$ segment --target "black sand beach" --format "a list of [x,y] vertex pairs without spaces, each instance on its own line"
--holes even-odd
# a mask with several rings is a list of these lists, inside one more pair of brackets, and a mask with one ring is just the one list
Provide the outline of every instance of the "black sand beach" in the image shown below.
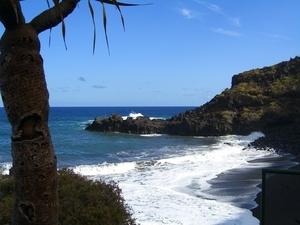
[[[297,188],[295,189],[300,190],[300,176],[279,176],[275,175],[267,178],[267,183],[269,188],[267,188],[268,201],[268,205],[274,205],[276,209],[275,210],[268,207],[265,208],[265,214],[272,214],[272,217],[267,220],[265,225],[295,225],[300,224],[300,195],[298,191],[282,191],[282,188],[288,184],[291,189]],[[287,152],[292,154],[295,156],[294,161],[299,164],[288,169],[294,171],[300,171],[300,153],[299,155],[300,149],[299,128],[298,124],[294,124],[290,129],[286,129],[282,132],[274,130],[270,132],[265,138],[262,138],[254,142],[252,145],[260,149],[263,148],[273,148],[279,152]],[[255,200],[258,205],[255,209],[252,210],[254,216],[261,219],[262,205],[262,193],[259,193]],[[294,218],[296,214],[298,217]]]
[[286,168],[290,167],[296,163],[291,161],[293,157],[290,155],[286,155],[281,157],[272,157],[272,156],[256,160],[251,161],[249,165],[245,168],[241,169],[236,169],[230,170],[225,173],[220,174],[217,178],[213,179],[210,183],[212,187],[209,193],[219,199],[217,200],[234,202],[236,206],[249,209],[253,209],[257,205],[254,199],[257,194],[260,190],[257,186],[261,181],[261,167],[270,168]]

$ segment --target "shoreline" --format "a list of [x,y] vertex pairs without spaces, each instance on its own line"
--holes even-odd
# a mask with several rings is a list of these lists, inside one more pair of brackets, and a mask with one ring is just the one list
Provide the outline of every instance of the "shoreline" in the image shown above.
[[[228,182],[227,178],[234,180],[237,180],[231,178],[239,176],[242,182],[249,182],[247,183],[252,186],[250,187],[256,190],[253,196],[251,193],[251,198],[249,198],[249,202],[244,205],[239,205],[239,202],[234,202],[236,206],[249,210],[255,218],[260,219],[261,195],[261,191],[256,189],[261,187],[257,186],[257,183],[261,183],[261,177],[255,185],[251,182],[253,172],[260,173],[261,169],[257,169],[257,171],[251,171],[251,165],[250,168],[244,168],[244,171],[236,173],[232,169],[228,173],[220,174],[212,185],[216,187],[225,181],[226,185],[222,185],[223,191],[219,193],[224,194],[224,187],[227,187],[229,191],[234,189],[237,190],[236,188],[230,181]],[[249,144],[249,147],[253,147],[258,150],[266,150],[271,148],[276,150],[278,153],[291,153],[295,156],[298,151],[299,151],[297,146],[300,146],[297,135],[290,134],[286,132],[280,132],[286,134],[278,136],[278,131],[276,132],[268,133],[265,137],[257,139],[257,140]],[[252,163],[275,163],[275,166],[278,161],[280,166],[286,167],[285,164],[289,159],[283,160],[281,159],[284,158],[284,154],[280,158],[275,160],[271,158],[260,158],[249,162]],[[300,155],[299,155],[293,159],[290,158],[290,162],[293,161],[300,163]],[[293,166],[289,169],[296,169],[300,171],[300,165]],[[243,189],[238,189],[239,193],[242,193]],[[237,181],[237,185],[240,185],[239,181]],[[255,208],[255,202],[258,205]],[[214,195],[217,193],[209,193]],[[217,181],[221,179],[220,183]],[[240,200],[237,197],[236,200]],[[282,161],[283,164],[278,160]],[[277,144],[280,143],[280,146]],[[227,195],[230,196],[230,193]]]
[[230,201],[236,206],[250,210],[256,207],[255,197],[260,193],[259,186],[261,182],[261,168],[274,168],[278,167],[282,168],[286,168],[290,167],[293,162],[291,155],[270,155],[261,158],[248,161],[249,162],[248,166],[241,168],[236,168],[232,169],[220,174],[209,182],[212,188],[208,193],[212,194],[221,200]]
[[[265,149],[273,149],[280,154],[281,153],[288,153],[292,154],[295,158],[294,157],[293,161],[298,164],[287,169],[292,170],[300,171],[300,138],[299,140],[300,134],[296,131],[300,128],[296,128],[297,124],[291,127],[296,129],[278,129],[268,130],[266,136],[255,141],[250,145],[258,150]],[[281,201],[281,197],[274,193],[278,193],[279,191],[278,187],[276,187],[276,182],[278,185],[278,182],[283,183],[288,180],[293,178],[286,179],[282,177],[274,176],[268,178],[268,184],[274,187],[268,192],[273,196],[272,201],[277,204]],[[255,208],[251,209],[253,216],[259,220],[261,219],[262,195],[261,187],[261,183],[256,187],[260,188],[260,192],[256,195],[255,201],[257,205]],[[286,209],[292,209],[296,207],[291,203],[286,206]],[[271,222],[273,224],[278,224],[278,218],[274,218]],[[297,180],[293,179],[293,182],[296,182],[297,186],[300,185],[300,179]],[[280,215],[284,218],[288,218],[281,211]]]

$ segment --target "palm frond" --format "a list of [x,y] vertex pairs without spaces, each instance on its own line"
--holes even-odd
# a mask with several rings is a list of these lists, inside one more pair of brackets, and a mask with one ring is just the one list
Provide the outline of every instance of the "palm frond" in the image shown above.
[[95,0],[100,2],[103,3],[113,5],[119,4],[117,5],[122,6],[137,6],[146,5],[150,5],[148,4],[139,4],[129,3],[119,2],[115,0]]
[[67,50],[66,37],[66,26],[64,20],[62,20],[62,32],[64,44],[66,50]]
[[103,24],[105,35],[107,48],[108,50],[109,55],[110,53],[110,49],[108,37],[107,32],[107,19],[105,7],[104,3],[100,3],[102,4],[103,20]]
[[52,32],[52,28],[49,29],[49,33],[48,44],[50,48],[51,45],[51,40]]
[[94,10],[90,0],[88,0],[88,4],[90,13],[92,18],[93,24],[93,54],[95,53],[96,41],[96,30],[95,17]]
[[125,32],[125,21],[124,17],[122,13],[121,6],[134,6],[149,5],[147,4],[136,4],[120,2],[117,0],[94,0],[99,2],[102,4],[103,24],[105,36],[107,46],[109,54],[110,54],[109,39],[108,40],[107,27],[107,17],[105,8],[105,4],[112,5],[114,5],[117,9],[119,13],[121,18],[121,22],[124,30]]
[[52,0],[55,6],[58,6],[61,19],[61,23],[62,25],[61,29],[63,30],[61,30],[63,38],[65,48],[67,51],[66,36],[66,27],[64,19],[64,15],[63,17],[61,10],[59,6],[59,0]]
[[120,7],[117,1],[118,0],[113,0],[115,3],[115,5],[117,9],[119,12],[121,19],[122,25],[125,32],[125,21]]
[[[49,33],[48,44],[50,48],[51,45],[51,38],[52,32],[52,28],[49,29]],[[49,0],[46,0],[48,8],[49,10],[50,6],[51,8]]]
[[[40,33],[50,28],[49,39],[49,46],[51,43],[51,37],[52,31],[51,29],[61,23],[61,31],[65,47],[67,50],[66,37],[66,25],[64,19],[70,14],[71,14],[77,5],[79,8],[79,2],[82,0],[46,0],[47,5],[49,10],[46,10],[34,18],[30,23],[34,27],[38,33]],[[121,8],[121,7],[151,5],[149,4],[138,4],[123,2],[119,2],[119,0],[93,0],[101,4],[102,8],[102,19],[106,43],[109,54],[110,52],[110,48],[108,35],[106,5],[110,5],[115,6],[120,16],[123,29],[125,30],[125,20]],[[93,53],[95,52],[96,46],[96,40],[97,36],[96,27],[94,6],[92,4],[92,0],[87,0],[89,11],[91,16],[93,25]],[[24,1],[22,0],[8,0],[11,1]],[[54,6],[51,5],[54,4]]]

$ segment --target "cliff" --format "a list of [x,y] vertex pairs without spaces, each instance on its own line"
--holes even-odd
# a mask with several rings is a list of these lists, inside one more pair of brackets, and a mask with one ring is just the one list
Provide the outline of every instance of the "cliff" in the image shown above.
[[209,102],[198,108],[182,113],[167,120],[151,120],[147,118],[139,118],[136,120],[128,119],[123,121],[121,117],[115,115],[109,118],[97,119],[91,124],[87,126],[87,130],[98,131],[115,131],[129,133],[163,133],[175,135],[202,136],[234,134],[246,134],[253,131],[260,131],[276,133],[280,133],[280,131],[288,131],[293,134],[299,132],[300,126],[300,56],[288,61],[260,69],[256,69],[233,76],[231,88],[224,90],[221,94],[217,95]]
[[299,123],[300,115],[300,58],[297,57],[286,62],[283,62],[273,66],[260,69],[256,69],[233,76],[231,88],[224,91],[220,94],[216,96],[209,102],[200,107],[171,118],[169,124],[167,124],[167,133],[173,134],[204,135],[245,134],[255,130],[265,130],[277,127],[286,126],[290,124]]

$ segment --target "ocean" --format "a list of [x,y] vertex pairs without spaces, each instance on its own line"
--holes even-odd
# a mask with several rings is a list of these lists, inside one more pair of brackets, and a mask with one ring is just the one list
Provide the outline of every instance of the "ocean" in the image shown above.
[[[254,199],[259,190],[260,174],[261,168],[278,167],[288,167],[293,165],[291,154],[279,155],[272,150],[258,150],[247,147],[249,143],[264,135],[258,131],[246,136],[238,136],[234,135],[218,137],[186,137],[162,135],[134,135],[115,133],[105,133],[91,132],[84,130],[85,126],[97,116],[108,116],[115,113],[125,116],[133,116],[142,115],[155,118],[167,118],[190,109],[193,107],[53,107],[50,112],[49,125],[51,129],[53,141],[58,159],[59,168],[67,167],[94,180],[100,179],[118,182],[126,202],[131,208],[134,216],[139,224],[146,225],[258,225],[259,221],[253,217],[250,210],[256,205]],[[6,174],[11,165],[10,142],[11,131],[4,112],[1,107],[0,112],[0,166],[4,167]]]

